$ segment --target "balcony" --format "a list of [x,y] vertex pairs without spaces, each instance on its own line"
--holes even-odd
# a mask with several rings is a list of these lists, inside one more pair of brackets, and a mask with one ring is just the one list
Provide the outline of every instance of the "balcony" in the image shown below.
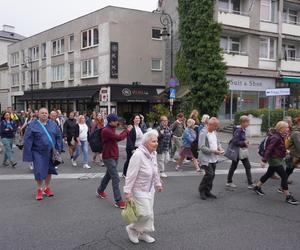
[[228,53],[224,53],[223,58],[224,56],[224,62],[225,62],[227,66],[240,67],[248,67],[249,65],[249,59],[248,55],[244,52],[230,52]]
[[298,23],[292,23],[284,22],[282,25],[282,33],[288,35],[296,36],[300,36],[300,23],[296,22]]
[[281,63],[281,70],[285,71],[289,71],[300,72],[300,58],[287,58],[287,60],[282,60]]
[[218,22],[222,23],[223,25],[227,25],[232,26],[246,28],[250,28],[250,17],[248,16],[244,13],[235,11],[231,11],[219,9],[218,16]]
[[276,70],[277,66],[276,60],[263,59],[259,59],[259,68],[262,69],[272,70]]
[[278,33],[278,25],[277,23],[269,22],[261,21],[260,24],[260,30],[263,31],[275,33]]

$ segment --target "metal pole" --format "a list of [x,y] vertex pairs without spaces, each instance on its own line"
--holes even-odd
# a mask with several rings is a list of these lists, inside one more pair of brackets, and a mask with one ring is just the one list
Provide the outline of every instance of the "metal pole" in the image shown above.
[[30,70],[31,74],[30,72],[31,78],[31,108],[33,112],[33,84],[32,69],[32,61],[30,58]]
[[233,118],[233,90],[231,90],[231,95],[230,99],[231,97],[230,102],[230,119],[232,122]]
[[271,106],[270,97],[268,97],[268,105],[269,103],[268,107],[269,105],[268,114],[268,128],[270,128],[270,122],[271,115],[270,111],[271,113],[270,109],[271,111]]
[[284,95],[283,102],[283,120],[285,118],[285,114],[286,112],[285,113],[286,103],[286,98]]

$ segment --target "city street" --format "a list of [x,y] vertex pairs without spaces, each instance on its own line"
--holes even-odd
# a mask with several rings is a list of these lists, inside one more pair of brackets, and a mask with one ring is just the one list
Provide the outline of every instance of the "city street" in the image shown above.
[[[70,162],[64,153],[65,163],[59,169],[60,175],[55,178],[52,186],[56,195],[52,198],[47,198],[39,202],[34,199],[35,188],[32,175],[27,164],[19,161],[16,170],[5,167],[0,168],[1,225],[0,230],[0,249],[286,249],[299,249],[300,241],[299,237],[300,223],[299,206],[293,206],[285,203],[283,195],[276,192],[280,181],[270,180],[264,187],[267,196],[261,197],[257,196],[253,191],[247,189],[245,173],[241,165],[233,179],[238,186],[236,190],[225,189],[226,175],[229,165],[229,161],[224,161],[219,164],[213,192],[218,196],[217,200],[204,201],[200,199],[197,190],[202,174],[196,174],[190,163],[186,164],[183,172],[174,172],[175,163],[169,163],[167,170],[168,178],[163,180],[165,189],[163,193],[157,194],[155,204],[155,219],[156,231],[153,235],[157,240],[156,244],[150,245],[142,243],[136,246],[129,242],[125,229],[125,225],[121,218],[119,209],[113,207],[113,197],[110,184],[108,191],[110,197],[106,200],[101,200],[96,197],[95,192],[105,168],[99,166],[88,170],[79,167],[72,167]],[[253,170],[254,179],[258,179],[265,170],[259,167],[259,159],[256,154],[257,145],[252,145],[250,154]],[[294,181],[290,188],[296,198],[300,199],[300,175],[298,171],[290,178]],[[123,141],[120,145],[121,154],[119,166],[120,172],[125,159],[125,145]],[[21,150],[14,148],[16,159],[21,159]],[[123,178],[120,185],[123,186]]]

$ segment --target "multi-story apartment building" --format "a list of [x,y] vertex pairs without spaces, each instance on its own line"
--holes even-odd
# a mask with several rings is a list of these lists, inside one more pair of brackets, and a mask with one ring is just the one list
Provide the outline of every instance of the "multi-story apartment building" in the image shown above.
[[[268,99],[265,94],[265,90],[269,88],[282,87],[291,87],[291,94],[286,103],[291,107],[299,108],[300,104],[300,84],[300,2],[296,0],[216,0],[215,13],[215,17],[222,25],[223,29],[220,44],[224,52],[224,59],[228,67],[227,78],[230,82],[229,87],[230,93],[225,99],[220,111],[220,116],[224,119],[232,119],[235,112],[241,110],[246,110],[260,108],[264,108],[269,106],[277,108],[283,107],[283,102],[282,97],[272,98]],[[178,2],[171,0],[158,1],[161,9],[168,13],[173,17],[175,32],[174,39],[176,40],[178,36],[178,15],[177,10]],[[169,58],[167,56],[166,65],[168,65]]]
[[67,112],[72,110],[87,111],[97,109],[105,113],[116,112],[121,115],[136,113],[147,113],[152,104],[161,100],[159,96],[164,90],[164,53],[165,45],[160,36],[161,25],[159,19],[159,14],[109,6],[35,35],[13,45],[9,46],[9,67],[13,102],[17,109],[30,106],[32,101],[35,108],[45,106],[50,109],[59,108]]
[[26,38],[16,33],[15,34],[15,29],[13,26],[9,25],[3,25],[3,29],[1,30],[0,31],[0,110],[6,109],[9,106],[11,106],[10,91],[10,89],[8,79],[8,63],[7,65],[8,59],[8,45],[19,41]]

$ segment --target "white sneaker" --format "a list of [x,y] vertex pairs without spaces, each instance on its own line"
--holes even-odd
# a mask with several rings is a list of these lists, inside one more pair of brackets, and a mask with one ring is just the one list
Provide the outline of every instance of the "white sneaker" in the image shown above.
[[177,162],[176,159],[172,158],[171,157],[171,161],[176,163]]
[[147,243],[154,243],[156,241],[155,238],[154,238],[149,235],[145,233],[141,234],[140,234],[138,238],[138,239],[146,242]]
[[90,169],[91,168],[88,164],[84,164],[83,167],[84,168],[86,169]]
[[74,167],[78,166],[77,165],[77,162],[75,160],[71,159],[71,162]]
[[33,165],[34,164],[30,163],[29,168],[32,172],[34,169]]
[[163,178],[167,178],[168,177],[165,172],[163,172],[159,175]]
[[131,242],[135,244],[138,244],[139,242],[139,240],[138,233],[134,230],[130,228],[130,225],[128,225],[127,227],[126,225],[126,230],[128,234],[128,236]]
[[236,188],[238,186],[233,183],[226,183],[226,187]]

